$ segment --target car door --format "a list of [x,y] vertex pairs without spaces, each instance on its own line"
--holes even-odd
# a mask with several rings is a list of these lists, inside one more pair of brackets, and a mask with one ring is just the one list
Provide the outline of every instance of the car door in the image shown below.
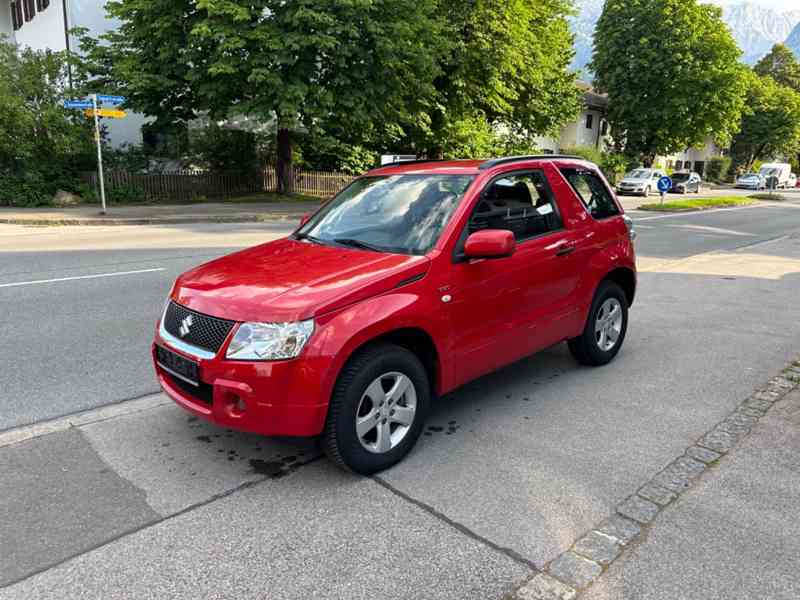
[[561,212],[542,171],[533,170],[504,175],[488,184],[472,213],[462,237],[462,243],[470,233],[484,229],[507,229],[514,233],[517,244],[516,252],[509,258],[486,260],[468,260],[456,250],[448,291],[456,368],[456,380],[461,384],[510,363],[558,341],[560,311],[567,311],[564,302],[578,284],[577,266],[574,262],[575,242],[574,233],[564,228]]

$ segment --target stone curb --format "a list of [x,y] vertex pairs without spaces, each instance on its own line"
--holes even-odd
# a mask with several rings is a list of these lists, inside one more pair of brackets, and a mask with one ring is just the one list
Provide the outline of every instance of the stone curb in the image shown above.
[[180,217],[153,217],[131,218],[100,217],[92,218],[10,218],[0,217],[0,224],[31,226],[109,226],[148,225],[159,224],[164,225],[206,223],[252,223],[278,221],[298,221],[304,213],[264,213],[266,214],[211,215]]
[[673,502],[693,484],[709,467],[721,459],[742,441],[773,405],[800,385],[800,359],[786,367],[781,374],[774,377],[763,387],[755,391],[732,412],[645,484],[633,495],[616,506],[613,515],[579,539],[566,551],[550,562],[510,596],[511,600],[573,600],[584,590],[591,586],[625,550],[626,546],[639,539],[664,508]]

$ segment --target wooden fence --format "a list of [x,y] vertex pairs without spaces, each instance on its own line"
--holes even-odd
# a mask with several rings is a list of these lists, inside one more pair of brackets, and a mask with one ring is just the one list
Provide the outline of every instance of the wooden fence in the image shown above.
[[[142,174],[123,171],[110,171],[105,173],[105,185],[108,197],[112,203],[115,198],[135,199],[138,197],[144,200],[156,202],[189,202],[201,199],[220,200],[261,193],[277,191],[277,175],[274,167],[268,167],[262,173],[253,175],[209,173],[197,171],[180,171]],[[294,193],[316,197],[325,198],[335,195],[356,177],[343,173],[293,170]],[[97,173],[88,173],[84,177],[93,188],[98,189]]]

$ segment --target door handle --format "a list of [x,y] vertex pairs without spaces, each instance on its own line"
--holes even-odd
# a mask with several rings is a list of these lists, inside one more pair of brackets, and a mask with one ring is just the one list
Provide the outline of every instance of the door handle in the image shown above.
[[554,254],[558,257],[562,257],[571,254],[575,251],[575,247],[571,245],[564,245],[558,249]]

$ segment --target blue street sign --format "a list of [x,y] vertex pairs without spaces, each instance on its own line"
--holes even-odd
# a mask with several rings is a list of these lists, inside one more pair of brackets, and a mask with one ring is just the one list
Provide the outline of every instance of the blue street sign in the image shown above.
[[97,98],[98,102],[106,103],[115,105],[124,103],[128,99],[122,96],[106,95],[98,95]]
[[657,185],[660,192],[665,193],[669,191],[673,187],[673,183],[670,177],[666,176],[660,178]]
[[93,103],[90,101],[78,101],[75,100],[71,101],[63,101],[64,108],[71,109],[76,109],[83,110],[93,108]]

